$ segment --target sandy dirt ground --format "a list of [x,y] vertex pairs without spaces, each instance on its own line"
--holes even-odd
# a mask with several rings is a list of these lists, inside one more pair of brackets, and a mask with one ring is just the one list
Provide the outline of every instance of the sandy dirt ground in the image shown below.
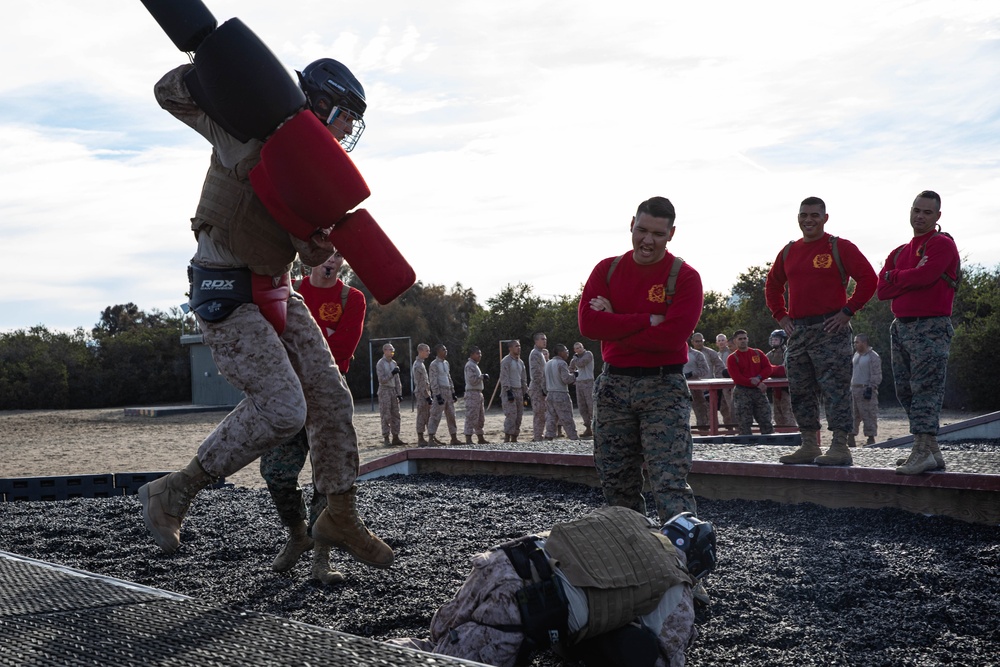
[[[97,474],[132,472],[171,471],[184,466],[194,455],[198,446],[226,414],[222,411],[155,417],[126,417],[123,408],[52,411],[0,411],[0,477]],[[358,434],[361,463],[378,458],[398,449],[383,446],[377,404],[373,413],[367,401],[357,403],[354,422]],[[884,408],[880,414],[879,441],[907,435],[908,427],[900,408]],[[235,485],[256,488],[265,486],[255,463],[226,479]],[[495,408],[487,413],[485,435],[490,442],[503,442],[503,414]],[[415,447],[415,414],[405,400],[402,410],[401,438]],[[977,415],[946,411],[942,416],[942,426]],[[526,411],[520,440],[530,440],[532,414]],[[464,442],[463,431],[464,419],[463,402],[458,400],[458,437]],[[437,436],[447,443],[447,430],[443,421]],[[309,464],[300,479],[309,482]]]

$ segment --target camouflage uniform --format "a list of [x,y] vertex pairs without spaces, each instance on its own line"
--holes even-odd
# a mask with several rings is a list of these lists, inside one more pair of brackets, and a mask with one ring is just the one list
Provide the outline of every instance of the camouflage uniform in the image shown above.
[[645,514],[646,506],[643,494],[643,463],[644,459],[661,523],[678,513],[688,511],[697,514],[696,500],[687,480],[692,461],[693,443],[690,431],[691,394],[681,373],[660,376],[630,377],[603,373],[595,380],[595,461],[608,504],[626,507]]
[[[646,552],[633,545],[644,546],[649,534],[616,521],[617,525],[603,526],[600,534],[608,538],[601,544],[589,539],[584,549],[559,549],[566,533],[556,533],[563,528],[573,529],[575,522],[556,524],[550,532],[540,533],[532,541],[553,564],[553,572],[566,596],[566,633],[558,638],[558,654],[570,653],[574,664],[582,651],[589,650],[588,639],[616,630],[635,619],[655,635],[657,645],[656,666],[673,667],[684,665],[684,652],[697,636],[692,581],[681,564],[683,556],[671,545],[660,540]],[[472,571],[453,598],[440,607],[431,619],[429,639],[401,638],[387,640],[391,644],[501,667],[513,667],[517,663],[525,637],[518,600],[526,584],[500,545],[472,558]],[[670,560],[670,567],[640,571],[621,565],[637,558],[629,552],[642,554],[645,564],[660,558]],[[597,595],[612,596],[619,592],[613,611]],[[614,507],[596,510],[617,518],[625,509]],[[656,591],[646,595],[654,598],[649,605],[639,601],[647,590]],[[604,616],[606,628],[597,627]],[[593,514],[578,521],[591,521]]]
[[[871,348],[863,355],[855,351],[853,359],[853,370],[851,390],[854,419],[851,433],[857,437],[862,421],[864,424],[864,436],[873,437],[877,436],[878,406],[878,387],[882,380],[881,361],[879,355]],[[865,399],[866,390],[870,390],[870,395]]]
[[568,389],[569,384],[573,384],[576,379],[569,370],[567,362],[558,356],[546,362],[544,369],[547,390],[545,438],[551,439],[555,437],[558,425],[564,427],[570,440],[579,440],[573,413],[573,409]]
[[797,325],[789,339],[786,355],[786,373],[791,390],[791,403],[796,422],[801,430],[819,431],[821,427],[819,397],[822,391],[829,430],[850,433],[853,422],[850,387],[852,348],[852,330],[849,325],[839,332],[832,333],[824,331],[824,323],[820,323],[807,326]]
[[402,393],[402,387],[398,372],[394,374],[393,370],[398,368],[397,362],[387,359],[383,356],[376,364],[376,374],[379,382],[378,395],[382,434],[385,439],[390,436],[398,437],[401,425],[401,420],[399,406],[399,398]]
[[[791,406],[791,397],[788,388],[780,388],[776,387],[771,389],[773,402],[773,415],[774,425],[780,427],[792,427],[796,426]],[[771,364],[777,366],[784,366],[785,360],[784,361],[786,346],[782,344],[780,347],[771,349],[766,355]]]
[[[726,424],[730,425],[735,423],[733,412],[733,389],[730,387],[718,391],[718,409],[722,418],[722,424]],[[727,349],[716,353],[719,359],[720,366],[715,375],[716,378],[723,378],[728,377],[728,372],[726,368],[727,359],[731,352]],[[718,368],[713,365],[713,369]]]
[[418,358],[414,363],[412,367],[412,377],[414,385],[414,393],[416,404],[416,430],[418,435],[422,435],[426,430],[428,425],[431,405],[433,401],[430,391],[427,368],[423,360]]
[[908,323],[895,319],[890,327],[891,343],[891,357],[896,394],[909,419],[911,434],[938,434],[940,408],[943,402],[948,358],[954,330],[950,317],[931,317]]
[[593,417],[594,360],[593,352],[586,349],[582,355],[574,355],[571,359],[569,365],[570,370],[578,372],[575,385],[578,407],[580,415],[586,426],[591,426]]
[[[304,428],[295,437],[279,446],[271,449],[260,456],[260,469],[283,525],[292,527],[307,519],[302,489],[298,486],[298,478],[304,466],[309,453],[309,445]],[[327,497],[313,489],[308,514],[308,525],[310,529],[322,510],[327,506]]]
[[431,406],[428,430],[431,437],[436,434],[442,415],[446,417],[447,424],[450,435],[457,436],[457,427],[454,403],[454,387],[450,374],[450,366],[447,360],[436,358],[430,363],[429,375],[430,387],[434,402]]
[[[359,465],[356,434],[353,424],[353,400],[343,377],[334,362],[324,336],[301,297],[293,292],[287,300],[287,320],[280,335],[255,304],[243,303],[223,320],[211,322],[198,318],[205,344],[210,348],[219,371],[245,398],[201,444],[196,455],[202,468],[211,477],[231,476],[272,448],[292,438],[305,426],[309,440],[315,486],[320,494],[345,494],[355,483]],[[248,269],[257,275],[278,278],[286,275],[297,253],[305,264],[317,267],[332,255],[330,249],[299,240],[280,227],[255,196],[247,174],[259,162],[262,143],[254,140],[243,143],[225,133],[193,102],[183,78],[193,66],[188,64],[170,71],[155,86],[156,99],[161,106],[214,144],[201,202],[191,224],[198,246],[192,262],[206,269]]]
[[353,424],[353,401],[345,380],[334,363],[322,334],[300,296],[293,294],[288,301],[287,324],[280,337],[252,303],[240,306],[226,319],[216,323],[200,321],[205,343],[213,350],[213,358],[219,370],[232,386],[247,396],[202,443],[197,455],[202,467],[212,476],[229,476],[255,460],[267,451],[293,437],[305,421],[316,489],[322,494],[343,494],[350,490],[357,477],[359,465],[356,433]]
[[524,363],[518,358],[514,358],[508,354],[501,361],[500,379],[502,395],[502,406],[505,417],[504,424],[504,434],[515,437],[519,435],[523,416],[524,404],[524,396],[527,390],[527,377]]
[[546,388],[544,372],[544,365],[548,360],[547,351],[534,347],[529,356],[529,362],[530,382],[528,391],[531,401],[531,407],[533,415],[533,441],[539,441],[543,438],[547,412],[546,403]]
[[[684,365],[684,374],[687,379],[700,380],[712,377],[712,372],[706,356],[701,352],[690,347],[688,351],[689,361]],[[709,405],[701,388],[692,392],[692,405],[698,427],[710,425],[709,412]]]
[[464,427],[464,435],[468,436],[484,434],[485,417],[484,398],[483,392],[484,388],[484,377],[477,363],[470,357],[465,365],[464,372],[466,386],[464,398],[466,411]]
[[771,419],[771,408],[764,393],[756,387],[748,387],[740,385],[735,385],[733,391],[734,411],[736,415],[739,435],[751,435],[754,421],[758,422],[761,434],[769,434],[775,432]]

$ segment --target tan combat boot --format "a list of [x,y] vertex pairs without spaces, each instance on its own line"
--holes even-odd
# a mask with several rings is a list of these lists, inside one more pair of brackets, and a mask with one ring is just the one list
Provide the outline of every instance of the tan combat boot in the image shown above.
[[469,435],[465,435],[465,444],[470,445],[474,444],[473,443],[472,436],[470,433]]
[[313,539],[309,536],[305,520],[288,527],[289,537],[277,556],[273,561],[271,567],[274,572],[286,572],[294,566],[302,554],[313,548]]
[[504,435],[504,443],[506,443],[510,442],[511,438],[511,435],[506,433]]
[[848,447],[853,448],[857,446],[856,442],[856,438],[855,434],[848,434],[847,443]]
[[425,438],[423,433],[418,433],[418,446],[423,447],[428,445],[428,443],[426,439]]
[[429,444],[433,445],[444,446],[442,442],[436,438],[435,434],[431,433],[428,437]]
[[926,434],[926,439],[929,450],[935,461],[936,465],[936,470],[945,470],[946,465],[937,442],[935,434]]
[[518,440],[517,441],[518,435],[516,434],[514,434],[510,436],[510,442],[512,443],[516,443]]
[[835,430],[833,433],[831,446],[826,453],[816,458],[814,462],[818,465],[826,465],[849,466],[853,465],[853,459],[848,444],[848,432]]
[[384,446],[388,446],[387,447],[391,445],[390,437],[388,435],[384,435],[386,436],[383,436],[383,442]]
[[325,584],[334,584],[343,582],[345,578],[343,574],[336,570],[332,569],[329,562],[330,545],[317,545],[313,552],[311,571],[311,577],[320,581]]
[[478,434],[477,437],[477,444],[488,444],[488,442],[485,437],[484,434]]
[[580,436],[582,438],[592,437],[593,433],[590,424],[588,423],[583,431]]
[[399,447],[404,447],[408,445],[408,443],[400,439],[398,434],[393,435],[391,445]]
[[897,474],[908,475],[915,475],[937,469],[937,464],[932,453],[927,439],[930,434],[914,434],[914,443],[910,455],[901,466],[897,467],[895,471]]
[[460,445],[462,444],[457,437],[457,434],[451,434],[451,439],[449,444],[452,445]]
[[333,546],[343,550],[360,562],[379,568],[387,568],[392,565],[394,558],[393,550],[384,542],[368,530],[357,512],[356,499],[357,487],[353,485],[348,492],[341,494],[327,494],[328,506],[319,516],[312,528],[312,535],[316,542],[317,547]]
[[215,479],[205,471],[196,457],[184,468],[139,487],[138,493],[143,509],[143,520],[157,545],[166,553],[172,553],[180,547],[180,527],[190,503],[199,491],[213,483]]
[[[946,470],[946,465],[936,439],[936,435],[932,434],[919,434],[927,438],[929,450],[935,461],[936,466],[935,470]],[[912,462],[914,456],[912,448],[910,455],[905,458],[900,458],[896,460],[896,466],[904,466]],[[915,433],[914,438],[914,442],[916,442],[917,436]]]
[[779,462],[783,464],[811,464],[822,453],[817,441],[818,435],[818,431],[812,430],[801,430],[801,444],[799,448],[791,454],[786,455],[779,458]]

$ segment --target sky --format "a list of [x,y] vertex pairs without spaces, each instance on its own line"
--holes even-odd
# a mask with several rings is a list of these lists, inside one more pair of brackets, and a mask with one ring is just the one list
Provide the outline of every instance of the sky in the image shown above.
[[[877,270],[893,248],[911,237],[907,213],[916,193],[931,188],[943,196],[941,226],[954,235],[965,261],[992,268],[1000,264],[996,197],[1000,189],[1000,4],[991,0],[682,3],[665,0],[606,3],[569,1],[331,3],[312,0],[206,0],[219,23],[237,16],[266,43],[290,73],[323,56],[347,63],[367,90],[366,130],[351,156],[373,193],[362,205],[373,215],[425,283],[471,288],[482,305],[509,284],[528,283],[539,296],[575,295],[598,260],[630,250],[629,223],[637,205],[654,194],[669,197],[677,209],[676,233],[668,248],[699,271],[706,289],[728,294],[742,272],[773,260],[787,241],[800,237],[796,217],[800,200],[817,195],[827,202],[829,232],[855,242]],[[189,228],[211,151],[204,139],[157,107],[151,88],[164,72],[187,61],[138,0],[17,2],[4,10],[0,57],[0,332],[43,325],[52,330],[91,329],[107,306],[132,302],[145,311],[173,309],[186,300],[186,267],[196,245]]]

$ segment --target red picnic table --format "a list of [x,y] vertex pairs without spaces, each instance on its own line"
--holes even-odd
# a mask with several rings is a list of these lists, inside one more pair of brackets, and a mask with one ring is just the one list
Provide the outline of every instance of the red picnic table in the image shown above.
[[[715,379],[688,380],[688,385],[691,390],[709,390],[709,412],[710,416],[709,435],[718,435],[720,426],[718,419],[718,409],[721,390],[735,387],[734,381],[729,378],[713,378]],[[770,388],[783,388],[788,391],[788,379],[784,377],[778,378],[769,378],[764,381],[765,385]],[[798,432],[798,426],[775,426],[775,431],[785,433]],[[726,428],[734,428],[736,424],[725,424]]]

